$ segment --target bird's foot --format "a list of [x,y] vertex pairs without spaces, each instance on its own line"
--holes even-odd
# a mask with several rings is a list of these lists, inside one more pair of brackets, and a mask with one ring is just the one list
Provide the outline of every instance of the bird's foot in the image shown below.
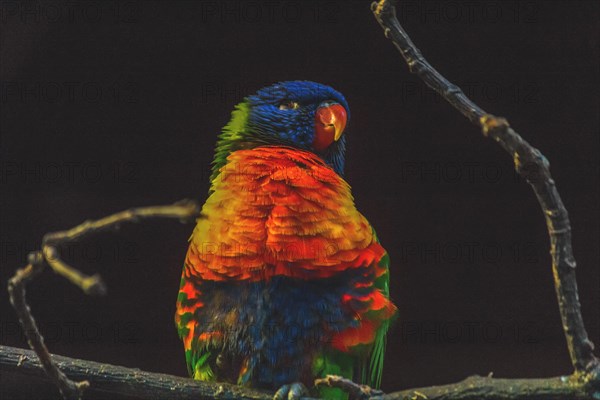
[[303,384],[298,382],[294,382],[296,383],[287,384],[278,389],[273,398],[273,400],[298,400],[302,397],[309,394],[307,387]]

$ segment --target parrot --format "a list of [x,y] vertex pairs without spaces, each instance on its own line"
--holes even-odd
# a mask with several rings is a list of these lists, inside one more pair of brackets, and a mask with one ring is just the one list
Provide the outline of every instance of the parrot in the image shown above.
[[236,105],[218,137],[211,169],[209,192],[189,241],[176,303],[175,324],[184,348],[187,368],[191,378],[203,381],[222,382],[275,391],[274,399],[297,399],[311,392],[326,399],[347,399],[342,389],[312,386],[315,379],[335,374],[378,389],[381,383],[387,332],[398,311],[389,296],[389,257],[369,222],[356,208],[349,184],[343,178],[346,144],[345,129],[350,117],[349,105],[343,95],[329,86],[309,81],[283,81],[259,90]]

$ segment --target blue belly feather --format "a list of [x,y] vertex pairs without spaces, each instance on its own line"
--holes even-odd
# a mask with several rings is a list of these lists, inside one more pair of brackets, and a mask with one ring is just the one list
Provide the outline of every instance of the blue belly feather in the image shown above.
[[351,310],[343,308],[341,299],[344,294],[362,294],[369,289],[356,289],[355,282],[369,279],[360,269],[346,272],[332,278],[309,281],[281,276],[258,282],[224,282],[202,281],[203,307],[198,310],[197,321],[201,332],[221,331],[224,335],[221,348],[210,349],[237,360],[229,376],[220,376],[221,379],[236,381],[240,366],[240,360],[247,360],[247,373],[243,374],[239,383],[249,383],[257,387],[277,387],[283,384],[297,381],[310,382],[312,361],[327,345],[334,333],[357,326],[358,322]]

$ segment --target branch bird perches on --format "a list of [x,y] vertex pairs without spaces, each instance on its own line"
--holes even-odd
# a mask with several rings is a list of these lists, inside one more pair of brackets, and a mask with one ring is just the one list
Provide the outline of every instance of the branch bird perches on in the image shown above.
[[[129,368],[90,361],[52,355],[52,359],[64,374],[74,380],[86,380],[89,384],[83,398],[87,400],[106,399],[119,400],[123,399],[166,400],[210,400],[214,399],[271,400],[273,396],[271,393],[228,384],[197,381],[188,378],[144,371],[134,368]],[[385,394],[375,391],[339,377],[327,377],[320,384],[340,387],[350,392],[354,399],[391,400],[565,400],[584,400],[592,398],[584,385],[574,385],[568,377],[560,377],[537,379],[500,379],[488,377],[471,376],[463,381],[453,384],[411,389]],[[53,389],[54,383],[44,371],[36,353],[30,350],[0,346],[0,369],[4,386],[12,382],[27,382],[27,387],[48,393]]]
[[[568,214],[550,174],[548,160],[511,128],[505,119],[487,113],[468,98],[461,89],[447,80],[427,62],[398,21],[392,0],[381,0],[372,4],[372,11],[386,35],[398,49],[408,65],[409,69],[482,130],[483,135],[498,142],[513,158],[516,170],[532,187],[545,216],[550,240],[553,273],[561,318],[574,373],[568,376],[538,379],[501,379],[473,376],[455,384],[407,390],[386,394],[335,376],[319,380],[315,384],[342,388],[358,399],[419,400],[471,400],[600,399],[600,362],[593,353],[593,345],[588,337],[581,314],[575,275],[576,263],[572,253],[570,224]],[[60,260],[56,246],[64,242],[77,240],[85,235],[113,227],[123,222],[158,217],[186,220],[199,215],[198,204],[188,201],[171,205],[128,210],[93,222],[87,222],[68,231],[45,235],[42,244],[42,250],[31,253],[26,267],[17,271],[9,283],[10,298],[29,342],[37,357],[30,351],[0,346],[0,372],[43,379],[42,367],[50,381],[58,387],[64,398],[80,398],[86,387],[91,397],[96,393],[139,397],[147,399],[171,399],[176,394],[178,398],[213,399],[270,399],[271,394],[231,385],[193,381],[188,379],[50,355],[25,300],[25,284],[41,273],[46,264],[78,286],[87,294],[104,294],[104,285],[98,275],[86,276]]]

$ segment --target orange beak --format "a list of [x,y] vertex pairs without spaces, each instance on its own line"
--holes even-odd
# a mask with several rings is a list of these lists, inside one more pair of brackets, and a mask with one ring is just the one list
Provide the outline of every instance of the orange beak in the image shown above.
[[345,128],[347,120],[347,111],[339,104],[335,103],[333,104],[320,107],[316,110],[315,121],[315,137],[313,143],[314,148],[319,151],[323,151],[335,141],[339,140]]

